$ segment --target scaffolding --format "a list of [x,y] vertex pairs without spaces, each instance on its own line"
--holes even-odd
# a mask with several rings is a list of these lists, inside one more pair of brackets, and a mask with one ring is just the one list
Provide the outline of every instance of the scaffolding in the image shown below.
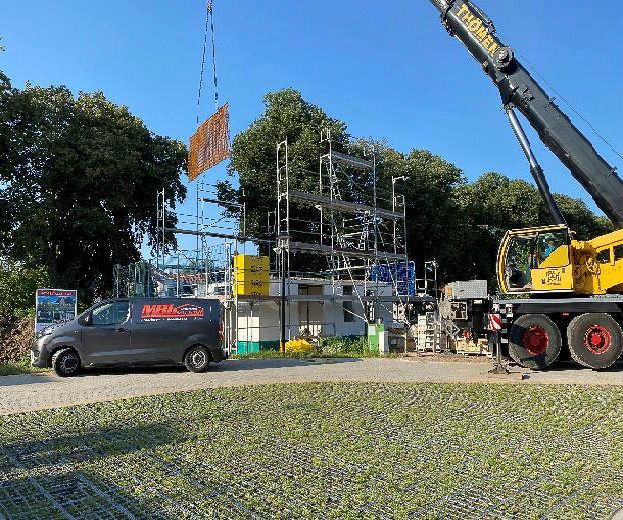
[[[277,144],[277,209],[276,214],[277,260],[277,273],[280,281],[282,340],[291,339],[290,304],[298,301],[341,302],[345,311],[365,323],[374,323],[380,316],[380,306],[406,320],[405,306],[416,298],[414,265],[408,260],[406,233],[406,206],[404,194],[397,192],[397,183],[406,177],[392,178],[390,198],[380,193],[378,182],[378,152],[369,145],[360,146],[362,158],[335,150],[329,129],[321,131],[320,142],[324,149],[319,159],[318,190],[314,192],[292,189],[288,141]],[[302,281],[309,273],[300,271],[292,266],[292,255],[323,256],[327,266],[318,274],[319,278],[329,280],[331,288],[329,294],[304,295],[296,294],[292,287],[294,280]],[[382,270],[390,279],[378,276]],[[399,279],[399,273],[403,273],[407,280]],[[391,292],[382,292],[390,284]],[[353,302],[360,304],[357,313]],[[347,286],[352,294],[344,293]],[[413,281],[408,277],[413,273]]]
[[151,261],[140,261],[126,265],[116,264],[113,268],[113,294],[115,298],[144,297],[153,297],[156,293],[156,285],[153,266]]
[[[268,212],[268,238],[247,237],[245,200],[237,202],[222,200],[216,187],[202,182],[197,183],[196,215],[174,212],[163,190],[157,195],[156,258],[150,269],[154,296],[197,297],[218,297],[223,305],[224,345],[229,354],[248,353],[258,348],[279,348],[283,341],[303,336],[312,340],[335,335],[365,336],[367,325],[379,321],[390,322],[401,329],[396,333],[405,337],[415,313],[414,306],[435,300],[423,293],[415,276],[415,265],[407,258],[406,201],[399,187],[408,177],[396,177],[379,182],[380,151],[367,144],[352,142],[347,148],[357,151],[352,155],[336,149],[329,130],[324,130],[319,137],[322,150],[318,157],[318,171],[293,171],[287,140],[276,145],[277,208]],[[268,245],[270,260],[270,290],[268,295],[246,295],[234,290],[233,257],[261,245]],[[194,247],[169,250],[169,245],[176,237],[194,237]],[[424,286],[430,288],[429,274],[425,274]],[[308,189],[315,175],[315,188]]]
[[[156,240],[155,248],[156,256],[154,269],[159,282],[168,286],[164,296],[208,296],[210,285],[231,279],[231,269],[223,264],[221,256],[225,253],[217,248],[225,244],[230,256],[246,249],[246,208],[244,203],[237,203],[220,199],[217,186],[201,181],[196,184],[196,215],[175,212],[168,202],[164,190],[157,193]],[[195,248],[177,248],[171,253],[167,244],[180,236],[195,237]]]

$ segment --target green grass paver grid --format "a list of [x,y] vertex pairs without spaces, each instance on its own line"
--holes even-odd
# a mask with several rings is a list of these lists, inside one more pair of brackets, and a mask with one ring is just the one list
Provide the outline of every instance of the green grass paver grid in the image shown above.
[[[505,385],[358,384],[305,384],[221,389],[145,398],[0,418],[0,514],[8,518],[85,518],[512,518],[608,518],[615,508],[623,506],[623,443],[619,439],[623,393],[615,388],[548,387]],[[34,479],[58,507],[28,483]]]

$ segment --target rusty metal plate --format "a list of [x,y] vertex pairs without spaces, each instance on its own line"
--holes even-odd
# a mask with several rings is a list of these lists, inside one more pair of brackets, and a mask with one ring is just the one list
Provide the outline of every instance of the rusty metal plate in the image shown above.
[[221,162],[230,156],[229,135],[229,119],[228,104],[225,104],[212,116],[204,122],[190,139],[189,153],[188,158],[188,175],[190,181],[194,180],[205,171]]

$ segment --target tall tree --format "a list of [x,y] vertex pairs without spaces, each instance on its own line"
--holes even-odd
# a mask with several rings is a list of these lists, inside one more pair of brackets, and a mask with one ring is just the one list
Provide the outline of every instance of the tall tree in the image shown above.
[[186,149],[183,143],[151,133],[139,118],[131,114],[127,108],[110,102],[100,91],[92,94],[81,93],[76,97],[65,87],[44,88],[27,85],[24,89],[6,88],[0,91],[0,254],[28,266],[46,265],[53,285],[80,288],[84,297],[107,294],[112,286],[113,264],[134,262],[140,258],[140,247],[145,239],[153,245],[155,237],[155,190],[165,189],[172,206],[185,197],[186,190],[179,178],[186,166]]
[[[425,150],[415,150],[406,154],[392,149],[382,142],[370,140],[351,141],[347,136],[345,123],[331,118],[320,108],[305,101],[298,91],[287,89],[264,96],[265,111],[249,128],[235,137],[229,173],[233,176],[238,173],[239,187],[230,182],[220,184],[221,194],[224,199],[247,203],[247,230],[250,237],[266,237],[266,215],[276,207],[276,147],[278,142],[288,139],[290,155],[290,189],[318,192],[318,158],[325,150],[320,140],[321,129],[331,128],[334,148],[360,156],[372,147],[377,151],[378,167],[377,186],[381,205],[391,205],[392,177],[408,177],[407,181],[396,183],[397,191],[405,194],[408,254],[422,268],[424,261],[436,259],[439,265],[439,274],[441,282],[485,278],[494,281],[495,259],[500,238],[507,229],[549,224],[545,207],[535,187],[523,180],[512,180],[502,174],[490,172],[469,184],[460,168]],[[582,201],[561,195],[555,195],[563,213],[580,238],[591,238],[612,229],[604,219],[595,215]],[[361,173],[349,172],[348,181],[339,187],[352,200],[369,204],[371,200],[372,178]],[[317,208],[293,205],[292,217],[301,220],[318,220]],[[308,232],[319,232],[311,227]]]
[[[321,131],[329,128],[334,146],[339,150],[344,150],[347,145],[346,125],[341,121],[331,118],[320,108],[304,100],[298,90],[286,89],[268,94],[264,97],[265,110],[263,114],[244,131],[233,139],[232,160],[229,166],[230,176],[237,175],[238,187],[229,182],[222,182],[219,187],[221,197],[233,201],[246,203],[246,231],[248,236],[258,238],[275,237],[267,234],[267,213],[275,209],[277,204],[276,157],[276,146],[287,139],[289,150],[290,189],[318,191],[319,158],[324,147],[320,142]],[[312,209],[303,206],[296,209],[299,220],[311,220]]]
[[472,274],[464,269],[465,258],[461,241],[463,237],[465,220],[462,214],[462,208],[453,195],[457,189],[465,184],[465,178],[461,169],[428,151],[422,150],[414,150],[408,154],[403,154],[387,147],[383,153],[381,164],[381,183],[385,186],[391,186],[391,177],[407,176],[406,180],[396,185],[398,193],[405,195],[408,254],[421,267],[425,261],[435,259],[440,266],[439,275],[444,279],[461,279]]

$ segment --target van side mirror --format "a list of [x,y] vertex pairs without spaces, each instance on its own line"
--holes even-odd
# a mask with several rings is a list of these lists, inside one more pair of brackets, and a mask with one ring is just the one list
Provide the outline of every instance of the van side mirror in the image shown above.
[[90,313],[83,317],[82,324],[85,326],[91,326],[92,324],[92,314]]

